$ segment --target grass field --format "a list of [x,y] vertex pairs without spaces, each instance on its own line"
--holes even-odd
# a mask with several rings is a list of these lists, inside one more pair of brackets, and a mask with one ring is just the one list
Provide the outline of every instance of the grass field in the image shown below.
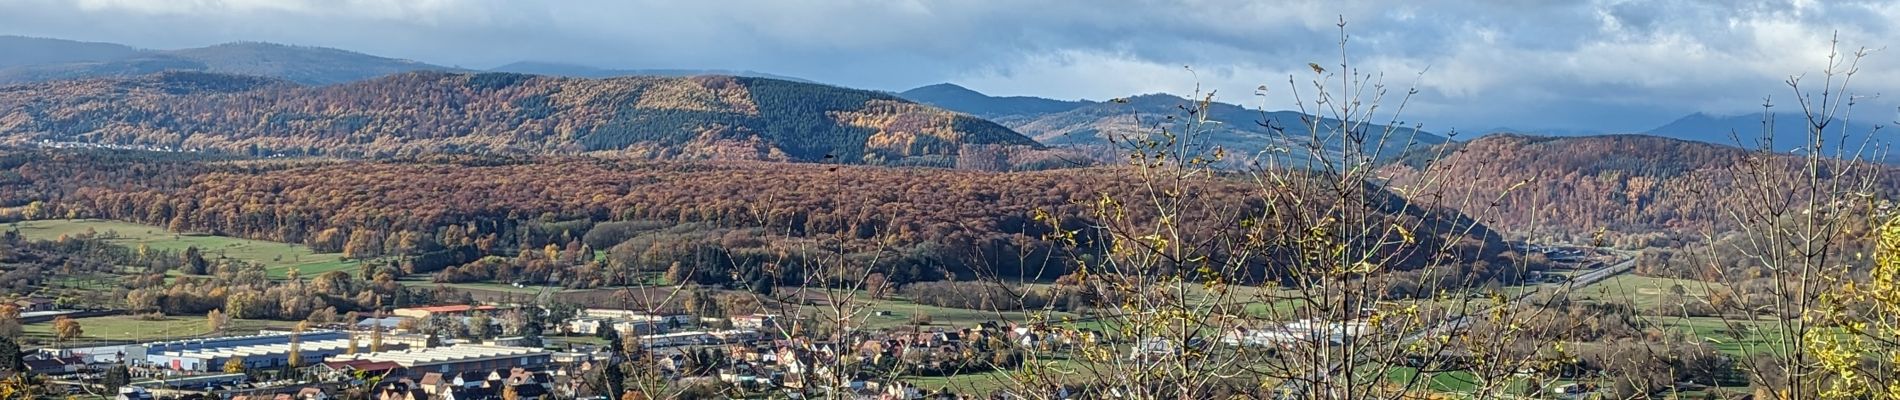
[[[121,315],[77,319],[83,332],[78,342],[103,342],[146,341],[201,336],[212,333],[204,317],[200,316],[172,316],[156,321],[143,319],[137,316]],[[225,330],[226,333],[239,333],[254,332],[261,329],[287,329],[295,326],[295,322],[259,320],[232,320]],[[24,329],[27,339],[45,343],[53,343],[52,322],[25,324]]]
[[[1642,317],[1646,322],[1662,329],[1683,332],[1700,339],[1725,353],[1736,356],[1776,352],[1780,351],[1771,345],[1782,335],[1783,329],[1776,321],[1769,319],[1732,318],[1728,321],[1718,317],[1695,317],[1650,315]],[[1693,298],[1706,298],[1711,290],[1720,289],[1720,284],[1693,280],[1650,277],[1625,274],[1606,279],[1599,283],[1579,290],[1572,294],[1572,299],[1595,302],[1622,302],[1632,304],[1640,313],[1650,310],[1679,285],[1684,295]]]
[[1751,354],[1778,353],[1782,351],[1772,344],[1783,342],[1779,339],[1786,332],[1777,321],[1767,320],[1739,320],[1727,321],[1714,317],[1660,317],[1653,321],[1669,329],[1674,329],[1686,332],[1705,341],[1724,353],[1740,356]]
[[[428,287],[441,286],[466,290],[485,291],[532,295],[540,293],[542,286],[532,285],[521,287],[516,287],[511,284],[492,282],[446,283],[431,282],[430,277],[426,275],[417,275],[415,276],[407,276],[397,281],[403,285],[417,287]],[[549,289],[558,292],[565,292],[569,290],[559,287],[554,287]]]
[[1623,274],[1608,278],[1591,286],[1578,289],[1570,295],[1573,300],[1596,301],[1625,301],[1641,309],[1648,309],[1656,304],[1676,286],[1681,286],[1684,295],[1695,298],[1706,297],[1710,290],[1718,288],[1720,284],[1693,280],[1637,276],[1629,274]]
[[[1021,322],[1030,320],[1033,313],[1018,311],[990,311],[932,306],[912,302],[901,297],[894,296],[883,299],[875,299],[860,290],[847,296],[839,291],[838,298],[864,303],[862,310],[854,310],[860,314],[855,314],[868,330],[907,326],[913,315],[928,314],[934,326],[970,327],[986,321],[1009,322]],[[799,316],[829,319],[834,312],[830,306],[820,305],[800,306]],[[805,292],[804,297],[822,303],[826,302],[823,289],[814,289]],[[1078,317],[1073,313],[1052,312],[1046,316],[1053,319]],[[779,293],[791,293],[796,288],[781,288]],[[1045,314],[1038,311],[1033,314]]]
[[[998,389],[1018,387],[1023,385],[1012,381],[1022,377],[1011,377],[1012,371],[991,371],[987,372],[947,376],[915,377],[900,378],[924,390],[931,391],[947,388],[956,393],[984,396]],[[1044,367],[1040,369],[1048,376],[1075,375],[1083,367],[1080,362],[1059,356],[1044,355],[1045,359],[1031,360]],[[1043,377],[1031,382],[1038,382],[1051,377]]]
[[31,221],[0,225],[0,229],[11,230],[16,229],[28,239],[54,240],[63,235],[79,235],[90,231],[101,234],[116,233],[119,238],[113,242],[134,248],[142,244],[154,249],[180,251],[195,245],[211,259],[223,257],[266,265],[271,277],[282,279],[293,266],[305,277],[336,270],[352,270],[358,265],[356,261],[343,260],[340,253],[317,253],[301,245],[209,235],[170,232],[161,227],[109,220],[86,219],[82,220],[49,220]]

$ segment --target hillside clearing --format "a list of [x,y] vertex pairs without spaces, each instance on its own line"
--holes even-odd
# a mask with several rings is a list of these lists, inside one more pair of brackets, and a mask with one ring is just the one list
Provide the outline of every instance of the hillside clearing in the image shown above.
[[25,238],[37,240],[56,240],[63,236],[91,233],[117,236],[111,242],[133,248],[143,245],[155,250],[182,251],[195,245],[211,260],[226,258],[264,265],[272,279],[284,279],[291,267],[296,267],[301,275],[306,277],[337,270],[352,270],[358,265],[357,261],[344,259],[339,253],[319,253],[301,245],[192,233],[173,233],[162,227],[110,220],[81,219],[77,220],[44,220],[20,222],[0,225],[0,229],[19,231]]

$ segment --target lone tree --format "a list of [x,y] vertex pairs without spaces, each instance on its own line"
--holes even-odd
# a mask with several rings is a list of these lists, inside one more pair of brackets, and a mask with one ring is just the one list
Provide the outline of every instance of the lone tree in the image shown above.
[[201,250],[195,246],[191,246],[186,249],[182,255],[182,263],[185,268],[185,273],[191,275],[206,275],[209,269],[209,262],[203,255]]
[[206,320],[208,330],[213,333],[221,333],[228,324],[229,320],[225,313],[218,309],[214,309],[207,313]]
[[232,357],[225,363],[222,369],[224,373],[230,373],[234,374],[239,373],[245,373],[247,369],[246,369],[244,361],[242,357]]
[[53,322],[53,328],[57,339],[61,341],[68,341],[78,338],[83,335],[83,329],[78,321],[64,316],[58,316]]
[[0,304],[0,336],[11,337],[17,337],[23,333],[23,326],[19,320],[20,312],[18,306],[11,304]]

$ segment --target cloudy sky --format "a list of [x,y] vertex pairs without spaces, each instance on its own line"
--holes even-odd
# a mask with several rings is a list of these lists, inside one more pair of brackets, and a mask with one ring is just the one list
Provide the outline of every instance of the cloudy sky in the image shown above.
[[[1419,92],[1404,117],[1434,130],[1478,131],[1499,127],[1628,131],[1655,127],[1692,112],[1735,114],[1757,111],[1763,97],[1792,98],[1782,81],[1792,74],[1818,75],[1835,31],[1846,48],[1883,48],[1899,41],[1900,2],[1691,0],[1265,1],[1183,0],[1179,1],[795,0],[765,1],[529,0],[0,0],[0,33],[113,42],[148,48],[192,47],[241,40],[324,46],[467,68],[487,68],[526,59],[618,68],[695,68],[763,71],[853,87],[892,90],[949,81],[991,94],[1100,99],[1145,93],[1216,90],[1223,101],[1277,109],[1291,108],[1289,75],[1310,80],[1309,61],[1337,71],[1340,58],[1338,20],[1344,16],[1351,39],[1346,48],[1357,69],[1384,74],[1397,93],[1416,82]],[[1864,62],[1854,86],[1863,95],[1900,91],[1900,54],[1877,52]],[[1894,110],[1881,98],[1863,103],[1862,110],[1892,121]],[[1253,95],[1261,84],[1270,88],[1268,97]]]

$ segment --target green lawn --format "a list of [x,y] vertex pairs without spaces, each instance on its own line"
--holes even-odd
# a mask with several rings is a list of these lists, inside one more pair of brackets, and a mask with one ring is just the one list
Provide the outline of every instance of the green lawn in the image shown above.
[[[509,283],[486,282],[454,283],[440,283],[432,282],[430,277],[426,275],[415,275],[402,278],[397,281],[405,286],[418,287],[432,287],[440,285],[445,287],[469,290],[490,291],[532,295],[540,293],[542,286],[532,285],[521,287],[516,287]],[[557,292],[567,291],[567,289],[557,286],[549,289]]]
[[[1019,388],[1025,385],[1014,381],[1021,377],[1011,377],[1012,371],[988,371],[988,372],[929,377],[907,376],[899,379],[917,386],[920,390],[933,391],[946,388],[958,394],[984,396],[998,389]],[[1080,377],[1092,375],[1084,371],[1080,362],[1058,356],[1031,361],[1045,367],[1040,370],[1047,376],[1034,379],[1030,382],[1044,382],[1049,380],[1062,381],[1065,375]]]
[[[1777,322],[1769,319],[1754,320],[1733,318],[1729,322],[1717,317],[1650,316],[1642,317],[1649,323],[1662,328],[1686,333],[1701,339],[1726,353],[1738,356],[1776,351],[1771,345],[1783,330]],[[1623,274],[1605,280],[1595,285],[1577,290],[1572,296],[1573,299],[1598,302],[1625,302],[1633,305],[1640,311],[1650,310],[1679,285],[1684,295],[1693,298],[1705,298],[1709,292],[1720,288],[1720,284],[1693,280],[1650,277]]]
[[28,239],[54,240],[63,235],[79,235],[89,231],[101,234],[116,233],[119,238],[115,243],[135,248],[142,244],[154,249],[180,251],[195,245],[211,259],[223,257],[266,265],[271,277],[281,279],[293,267],[298,268],[300,274],[306,277],[337,270],[353,270],[359,264],[355,261],[345,260],[338,253],[317,253],[302,245],[188,233],[172,233],[161,227],[110,220],[85,219],[81,220],[50,220],[30,221],[0,225],[0,229],[10,230],[17,229]]
[[[76,342],[102,342],[147,341],[200,336],[211,334],[205,318],[201,316],[172,316],[156,321],[142,319],[137,316],[121,315],[77,319],[84,334]],[[252,333],[261,329],[287,329],[295,326],[296,322],[239,319],[231,321],[224,333]],[[51,322],[24,325],[26,338],[44,343],[53,343],[54,336]]]
[[1676,286],[1681,286],[1684,294],[1691,297],[1705,297],[1710,290],[1719,288],[1721,284],[1692,280],[1638,276],[1627,273],[1609,278],[1590,286],[1577,289],[1570,297],[1575,300],[1594,301],[1616,301],[1627,302],[1641,309],[1648,309],[1656,304]]
[[1653,321],[1668,328],[1687,332],[1705,341],[1724,353],[1740,356],[1751,354],[1772,353],[1781,352],[1777,343],[1781,343],[1784,329],[1776,320],[1746,320],[1724,321],[1720,318],[1712,317],[1696,317],[1692,318],[1672,317],[1660,317]]
[[[860,291],[849,297],[850,301],[862,303],[862,309],[853,314],[855,321],[861,321],[866,329],[880,329],[912,325],[908,323],[914,315],[929,314],[932,326],[947,327],[969,327],[986,321],[1013,322],[1029,321],[1034,316],[1045,316],[1053,320],[1065,317],[1075,318],[1074,314],[1059,312],[990,311],[932,306],[912,302],[896,296],[880,299],[873,299],[867,294]],[[828,319],[834,314],[832,307],[820,305],[800,306],[800,317]],[[781,293],[789,293],[796,288],[781,288]],[[813,288],[812,293],[824,291]],[[822,297],[814,294],[807,297]],[[880,311],[887,315],[877,315]]]
[[[1430,374],[1426,377],[1419,377],[1418,369],[1407,367],[1398,367],[1386,372],[1388,379],[1396,383],[1412,383],[1420,385],[1426,390],[1435,392],[1458,393],[1468,393],[1477,389],[1476,379],[1471,373],[1464,371],[1455,371]],[[1426,381],[1414,383],[1414,381],[1422,379]]]

